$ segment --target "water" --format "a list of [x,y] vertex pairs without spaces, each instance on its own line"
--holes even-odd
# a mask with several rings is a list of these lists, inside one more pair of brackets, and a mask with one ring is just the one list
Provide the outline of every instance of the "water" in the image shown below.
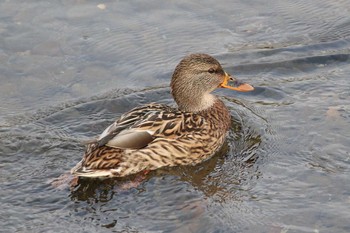
[[[101,2],[79,1],[4,1],[0,3],[0,140],[0,215],[2,232],[287,232],[350,232],[350,140],[350,89],[348,78],[350,71],[350,5],[348,1],[249,1],[223,1],[179,1],[175,2],[153,1]],[[67,172],[81,158],[84,148],[80,142],[98,134],[117,117],[134,106],[154,101],[174,105],[167,87],[172,71],[182,57],[192,52],[204,52],[214,55],[223,65],[226,71],[254,85],[256,90],[250,93],[236,93],[226,90],[216,91],[225,101],[231,112],[233,124],[227,143],[217,156],[197,166],[166,169],[153,172],[137,187],[126,189],[120,188],[131,179],[82,180],[75,189],[58,189],[49,184],[51,180]]]

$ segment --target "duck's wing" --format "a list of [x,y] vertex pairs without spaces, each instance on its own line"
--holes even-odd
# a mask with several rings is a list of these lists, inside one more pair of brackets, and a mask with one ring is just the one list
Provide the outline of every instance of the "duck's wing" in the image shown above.
[[[167,107],[168,106],[157,104],[151,104],[133,109],[122,116],[103,131],[101,135],[95,140],[99,147],[108,144],[112,145],[114,144],[109,142],[114,139],[115,147],[126,148],[135,148],[140,146],[129,144],[127,142],[132,139],[132,135],[134,135],[132,132],[127,130],[138,122],[144,119],[149,115],[159,111]],[[129,142],[138,141],[143,141],[141,135]],[[116,135],[120,135],[119,136],[120,141],[116,140]],[[144,136],[149,138],[145,133]],[[125,146],[121,145],[125,144]]]
[[196,130],[201,129],[203,124],[205,124],[204,118],[199,115],[195,114],[178,111],[165,105],[155,104],[148,105],[136,108],[125,114],[118,120],[105,129],[103,133],[93,143],[95,149],[104,145],[111,147],[126,149],[139,149],[145,147],[157,137],[170,138],[175,138]]

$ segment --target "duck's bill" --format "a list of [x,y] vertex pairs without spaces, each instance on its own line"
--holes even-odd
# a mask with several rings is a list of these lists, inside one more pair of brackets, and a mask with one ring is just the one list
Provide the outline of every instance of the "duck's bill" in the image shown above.
[[253,91],[254,89],[254,87],[249,84],[245,83],[242,82],[236,79],[233,79],[230,75],[226,74],[225,73],[225,78],[223,83],[220,86],[220,87],[229,89],[242,92],[246,92]]
[[254,87],[249,84],[245,83],[241,83],[239,84],[234,84],[234,86],[228,85],[223,85],[222,83],[221,87],[224,88],[230,89],[233,90],[242,92],[246,92],[253,91],[254,89]]

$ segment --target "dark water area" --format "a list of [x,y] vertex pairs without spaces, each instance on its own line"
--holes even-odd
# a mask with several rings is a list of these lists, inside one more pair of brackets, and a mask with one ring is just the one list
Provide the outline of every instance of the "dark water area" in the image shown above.
[[[350,1],[317,1],[175,1],[64,1],[1,1],[0,7],[0,232],[264,232],[269,233],[320,232],[350,232],[350,82]],[[226,71],[256,87],[255,92],[237,93],[227,90],[216,91],[230,109],[232,117],[232,127],[226,143],[220,152],[210,160],[193,167],[181,167],[151,172],[137,187],[124,188],[134,178],[96,180],[82,179],[75,188],[56,188],[51,185],[52,180],[67,172],[81,159],[84,149],[81,142],[97,135],[120,115],[134,107],[151,102],[156,102],[174,105],[168,86],[171,75],[176,65],[186,54],[200,52],[209,53],[219,60]]]

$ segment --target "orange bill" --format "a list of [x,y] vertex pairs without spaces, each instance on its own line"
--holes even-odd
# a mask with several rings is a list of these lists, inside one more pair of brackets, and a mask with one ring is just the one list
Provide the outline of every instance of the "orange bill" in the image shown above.
[[[245,83],[243,83],[231,77],[229,74],[225,73],[225,78],[223,82],[220,86],[221,88],[225,88],[237,91],[244,92],[253,91],[254,89],[254,87],[249,84]],[[230,81],[230,86],[229,84]]]

